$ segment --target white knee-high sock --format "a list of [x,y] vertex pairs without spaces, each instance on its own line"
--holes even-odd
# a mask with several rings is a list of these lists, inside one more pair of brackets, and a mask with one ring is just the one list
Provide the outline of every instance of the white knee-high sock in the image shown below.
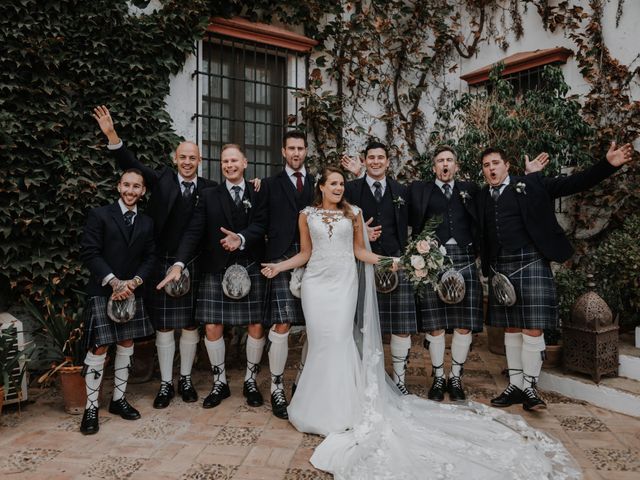
[[160,331],[156,331],[156,344],[158,359],[162,382],[172,383],[172,375],[173,363],[175,352],[175,345],[174,330],[164,332]]
[[429,334],[424,335],[429,344],[429,350],[432,366],[434,370],[434,377],[444,377],[444,364],[445,342],[445,333],[437,336],[433,336]]
[[255,380],[259,369],[259,365],[261,361],[266,340],[265,336],[259,339],[255,338],[248,334],[246,344],[247,367],[245,375],[245,381],[251,379]]
[[405,374],[408,357],[411,346],[411,337],[409,336],[403,337],[392,334],[390,342],[390,350],[392,358],[393,376],[392,375],[393,381],[397,384],[405,385]]
[[521,389],[523,388],[523,366],[522,362],[523,342],[523,336],[521,332],[511,333],[505,332],[504,337],[505,350],[509,377],[509,383],[512,384]]
[[94,354],[89,351],[86,356],[84,362],[86,366],[85,380],[87,396],[86,408],[94,407],[99,408],[99,393],[106,357],[106,353],[99,355]]
[[129,371],[131,363],[131,357],[134,351],[134,346],[126,347],[117,344],[114,365],[114,387],[112,399],[115,401],[121,399],[125,394],[129,375]]
[[179,345],[180,351],[180,375],[183,376],[191,375],[192,368],[194,361],[199,340],[199,333],[197,329],[190,330],[188,329],[182,329]]
[[451,346],[452,366],[450,376],[460,377],[462,373],[462,366],[466,361],[472,341],[472,335],[470,332],[466,334],[459,333],[458,331],[454,331]]
[[205,344],[208,355],[214,374],[214,383],[222,382],[226,384],[227,383],[225,367],[225,345],[224,336],[214,341],[210,341],[205,337]]
[[537,336],[531,336],[523,334],[522,336],[523,342],[522,350],[523,384],[525,389],[534,386],[540,373],[543,361],[543,353],[546,347],[544,337],[544,335]]
[[288,355],[288,340],[289,332],[281,334],[274,331],[275,330],[270,330],[268,335],[271,343],[268,353],[271,377],[271,393],[278,389],[283,389],[282,377],[285,368]]
[[303,370],[304,369],[304,365],[306,361],[308,350],[308,341],[305,337],[305,340],[301,353],[300,363],[296,377],[295,383],[297,384],[298,383]]

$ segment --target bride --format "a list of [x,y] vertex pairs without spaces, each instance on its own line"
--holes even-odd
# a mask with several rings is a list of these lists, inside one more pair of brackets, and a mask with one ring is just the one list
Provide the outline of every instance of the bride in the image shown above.
[[[300,253],[284,262],[263,265],[262,273],[270,279],[282,272],[307,264],[300,292],[307,327],[308,355],[295,394],[288,408],[289,420],[298,431],[326,436],[310,459],[316,468],[333,473],[336,479],[547,479],[580,478],[580,473],[562,444],[531,428],[518,416],[513,416],[473,402],[463,405],[443,404],[401,394],[385,373],[373,270],[380,257],[370,251],[360,210],[343,199],[344,177],[340,170],[328,166],[318,181],[313,206],[305,208],[299,216]],[[359,276],[355,259],[365,264]]]

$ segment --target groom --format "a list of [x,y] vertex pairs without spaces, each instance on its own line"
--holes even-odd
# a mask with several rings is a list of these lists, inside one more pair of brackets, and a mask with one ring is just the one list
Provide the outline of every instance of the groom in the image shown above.
[[[364,153],[365,173],[364,177],[348,182],[345,187],[345,196],[347,200],[361,208],[367,224],[367,229],[372,251],[380,255],[396,257],[401,255],[406,247],[408,234],[408,188],[386,175],[390,164],[386,145],[373,140],[366,147]],[[378,292],[377,295],[382,333],[391,333],[390,347],[393,369],[393,379],[400,391],[405,395],[409,393],[405,385],[405,374],[411,343],[411,335],[417,331],[416,313],[413,288],[402,272],[398,272],[398,285],[393,291],[386,293]],[[343,158],[343,165],[349,165],[349,158]],[[352,173],[358,174],[355,168]]]
[[[267,220],[262,224],[267,238],[265,259],[266,263],[276,263],[291,257],[299,252],[298,213],[313,202],[315,177],[308,173],[304,164],[307,153],[307,139],[301,131],[293,130],[286,133],[283,137],[282,155],[285,161],[285,167],[281,172],[265,179],[261,186],[266,214],[259,217]],[[304,325],[304,319],[300,300],[293,296],[289,288],[290,274],[281,273],[267,283],[265,322],[270,328],[268,336],[270,343],[268,354],[271,374],[271,401],[273,414],[282,419],[288,419],[287,408],[288,404],[283,386],[283,376],[288,354],[288,338],[290,325]],[[306,355],[306,342],[301,357],[301,368],[304,363]],[[295,383],[291,391],[295,391]]]

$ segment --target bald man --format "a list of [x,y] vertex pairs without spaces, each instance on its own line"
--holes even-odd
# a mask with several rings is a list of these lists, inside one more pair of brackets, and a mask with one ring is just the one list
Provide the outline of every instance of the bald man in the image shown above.
[[217,185],[212,181],[198,176],[198,168],[201,162],[199,147],[194,142],[181,142],[176,149],[173,160],[176,169],[167,166],[154,170],[144,165],[126,148],[116,132],[109,110],[104,106],[94,108],[94,117],[108,140],[108,147],[121,169],[136,168],[142,172],[147,188],[151,193],[146,212],[154,221],[154,234],[156,245],[157,260],[152,277],[146,289],[147,304],[152,321],[156,330],[156,342],[161,378],[161,384],[153,404],[154,408],[167,408],[175,394],[173,383],[173,366],[175,351],[175,329],[181,330],[179,345],[180,359],[180,374],[177,391],[185,402],[196,402],[198,396],[190,378],[199,338],[194,312],[199,275],[195,266],[199,251],[195,250],[192,257],[186,262],[191,275],[191,289],[186,295],[176,298],[167,295],[164,291],[152,288],[165,276],[167,269],[175,263],[175,256],[181,237],[187,226],[204,188]]

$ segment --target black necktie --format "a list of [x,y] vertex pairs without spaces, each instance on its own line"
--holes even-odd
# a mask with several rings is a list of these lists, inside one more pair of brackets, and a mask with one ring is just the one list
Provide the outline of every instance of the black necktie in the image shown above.
[[135,215],[134,211],[128,210],[123,214],[124,221],[126,226],[128,227],[132,227],[133,225],[133,218]]
[[240,194],[241,187],[236,185],[231,188],[231,189],[234,193],[233,200],[236,206],[240,207],[242,200]]
[[494,201],[496,203],[500,195],[500,189],[502,185],[498,186],[491,187],[491,197]]
[[443,191],[444,194],[448,201],[449,200],[450,200],[452,195],[451,188],[451,187],[448,183],[444,183],[442,187]]
[[380,203],[382,200],[382,186],[380,182],[376,180],[373,184],[375,190],[374,191],[374,197],[376,201],[376,202]]
[[193,182],[187,181],[183,181],[181,182],[184,188],[183,195],[182,193],[184,200],[188,200],[192,197],[192,192]]

